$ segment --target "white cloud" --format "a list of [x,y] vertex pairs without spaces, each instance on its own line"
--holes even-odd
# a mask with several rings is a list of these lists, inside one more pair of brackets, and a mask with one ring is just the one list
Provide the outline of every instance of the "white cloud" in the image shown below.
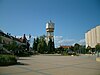
[[58,41],[63,39],[63,37],[61,36],[54,36],[55,41]]
[[23,36],[16,36],[16,38],[21,38]]
[[81,45],[85,45],[85,39],[78,40],[72,39],[66,39],[68,38],[64,39],[63,36],[56,36],[54,37],[55,41],[55,47],[59,47],[61,45],[65,45],[69,46],[67,45],[72,46],[70,45],[74,46],[75,43],[77,43]]
[[70,39],[64,39],[62,40],[61,40],[57,43],[64,44],[69,44],[69,45],[75,41],[76,40]]
[[55,41],[55,46],[57,47],[61,45],[71,45],[76,41],[73,39],[64,39],[63,36],[56,36],[54,37]]
[[81,45],[85,45],[85,39],[81,39],[81,41],[80,39],[78,43]]

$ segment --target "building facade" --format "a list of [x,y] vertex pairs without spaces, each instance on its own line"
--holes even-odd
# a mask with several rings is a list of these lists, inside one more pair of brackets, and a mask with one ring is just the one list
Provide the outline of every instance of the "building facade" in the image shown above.
[[91,48],[95,48],[96,45],[100,43],[100,25],[98,26],[97,26],[94,28],[93,28],[85,33],[85,37],[86,45],[86,49],[89,45]]

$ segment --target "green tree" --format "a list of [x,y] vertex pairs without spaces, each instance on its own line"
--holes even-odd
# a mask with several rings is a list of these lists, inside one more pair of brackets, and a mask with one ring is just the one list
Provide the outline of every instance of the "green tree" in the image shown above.
[[99,57],[100,47],[100,43],[96,45],[95,48],[97,52],[97,57]]
[[44,39],[43,44],[44,49],[43,47],[44,50],[44,53],[47,53],[48,49],[46,41]]
[[41,50],[42,46],[40,42],[37,47],[37,51],[40,53],[43,53],[42,48]]
[[38,49],[39,53],[43,53],[42,54],[47,52],[47,43],[46,45],[45,35],[41,36],[40,35],[38,46],[39,46]]
[[100,52],[100,44],[97,44],[95,47],[96,51]]
[[80,45],[79,50],[81,51],[79,52],[85,54],[86,52],[85,46],[84,45]]
[[38,52],[43,54],[44,53],[54,53],[55,52],[54,41],[53,42],[51,38],[49,41],[47,46],[47,44],[45,39],[45,35],[42,36],[41,36],[38,38],[34,39],[33,46],[33,50],[38,51]]
[[86,53],[91,53],[92,49],[89,45],[86,49]]
[[47,52],[48,50],[47,51],[47,46],[45,38],[45,35],[42,36],[41,36],[38,38],[34,39],[33,46],[33,50],[38,51],[39,53],[43,53],[42,54]]
[[76,43],[74,46],[74,50],[75,52],[79,52],[79,49],[80,45]]
[[14,41],[13,40],[11,44],[5,44],[4,47],[8,50],[14,50],[18,48],[18,46],[16,42]]
[[39,38],[37,37],[38,38],[34,38],[33,46],[33,50],[36,52],[37,51],[37,47],[39,42]]
[[74,51],[74,47],[72,46],[68,49]]
[[2,37],[0,35],[0,43],[2,43]]
[[36,50],[36,39],[34,37],[33,46],[33,50]]
[[43,52],[43,38],[41,36],[38,40],[37,50],[38,52],[43,54],[44,50]]
[[54,43],[51,38],[48,43],[48,53],[54,53],[55,51]]

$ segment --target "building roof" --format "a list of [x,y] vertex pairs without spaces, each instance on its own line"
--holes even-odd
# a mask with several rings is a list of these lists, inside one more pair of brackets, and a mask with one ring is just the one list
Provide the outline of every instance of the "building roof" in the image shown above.
[[3,32],[1,29],[0,32]]
[[72,46],[60,46],[60,48],[70,48]]

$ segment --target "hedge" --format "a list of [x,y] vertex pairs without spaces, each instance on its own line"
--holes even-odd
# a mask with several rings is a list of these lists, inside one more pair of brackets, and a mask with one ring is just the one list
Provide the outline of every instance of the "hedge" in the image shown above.
[[17,60],[15,56],[13,55],[5,55],[1,54],[0,57],[0,66],[5,66],[12,65],[17,63]]

